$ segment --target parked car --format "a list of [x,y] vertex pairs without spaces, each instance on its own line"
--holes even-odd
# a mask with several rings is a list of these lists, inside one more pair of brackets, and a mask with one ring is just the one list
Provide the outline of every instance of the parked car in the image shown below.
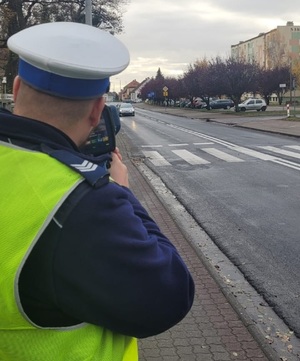
[[188,100],[182,103],[182,107],[189,108],[190,108],[192,104],[190,100]]
[[249,110],[264,111],[267,109],[267,105],[264,99],[248,99],[243,102],[239,104],[238,105],[238,110],[243,111]]
[[135,110],[131,103],[124,103],[126,102],[119,104],[118,108],[119,112],[119,116],[135,116]]
[[206,107],[208,110],[213,109],[229,109],[233,107],[234,107],[234,102],[230,99],[219,99],[211,101],[210,100],[209,106],[206,106]]
[[206,107],[206,105],[207,105],[205,101],[204,102],[201,98],[197,97],[199,98],[194,98],[193,103],[193,107],[198,108],[196,109],[201,109]]
[[201,109],[205,107],[206,105],[206,103],[200,98],[194,98],[192,101],[188,99],[183,100],[179,102],[179,107],[190,108],[194,108]]

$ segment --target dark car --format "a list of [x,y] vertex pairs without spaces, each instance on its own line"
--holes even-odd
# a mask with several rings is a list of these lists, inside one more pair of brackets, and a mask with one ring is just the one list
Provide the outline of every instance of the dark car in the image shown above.
[[230,99],[217,99],[219,100],[214,100],[209,103],[209,106],[205,107],[209,110],[212,109],[229,109],[234,107],[234,102]]
[[135,115],[135,111],[134,108],[131,103],[124,103],[126,102],[122,103],[118,106],[119,116],[133,116]]

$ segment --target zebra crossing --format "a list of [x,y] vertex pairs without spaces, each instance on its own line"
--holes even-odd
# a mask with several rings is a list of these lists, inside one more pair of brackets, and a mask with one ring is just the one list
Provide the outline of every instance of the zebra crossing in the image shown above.
[[[153,165],[158,167],[163,166],[171,166],[177,161],[183,161],[190,165],[207,165],[218,161],[222,161],[228,163],[241,163],[254,158],[266,161],[272,161],[275,163],[284,165],[295,169],[300,170],[300,164],[292,162],[300,158],[300,145],[284,145],[280,147],[268,146],[257,146],[256,149],[252,149],[231,144],[226,145],[220,149],[220,145],[217,145],[212,142],[201,143],[193,143],[193,147],[191,150],[188,143],[176,144],[168,144],[167,146],[157,145],[147,145],[142,146],[144,155]],[[281,158],[280,157],[290,158],[291,161]]]
[[[300,153],[296,153],[292,151],[287,150],[276,147],[268,146],[264,146],[266,147],[260,147],[260,148],[277,153],[279,154],[288,156],[294,158],[300,159]],[[285,146],[288,147],[293,147],[292,149],[299,149],[294,147],[298,147],[299,146]],[[300,147],[299,148],[300,150]]]

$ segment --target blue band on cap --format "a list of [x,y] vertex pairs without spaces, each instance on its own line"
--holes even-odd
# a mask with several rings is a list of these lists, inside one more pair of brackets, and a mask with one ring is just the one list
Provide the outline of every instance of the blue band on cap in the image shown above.
[[101,79],[82,79],[66,77],[51,73],[35,67],[28,63],[21,58],[19,61],[19,75],[23,81],[27,83],[36,89],[55,96],[74,99],[87,99],[102,96],[107,90],[109,86],[109,78]]

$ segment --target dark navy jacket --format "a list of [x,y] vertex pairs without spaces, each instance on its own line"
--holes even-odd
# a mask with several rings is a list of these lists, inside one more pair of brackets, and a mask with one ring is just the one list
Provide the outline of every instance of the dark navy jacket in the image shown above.
[[[119,333],[140,338],[158,334],[178,323],[190,310],[194,295],[194,284],[190,274],[183,261],[170,241],[163,235],[158,227],[129,189],[112,182],[105,181],[96,186],[85,185],[84,195],[76,198],[72,206],[62,219],[62,226],[52,220],[32,251],[21,273],[19,287],[22,306],[31,320],[39,326],[48,327],[68,326],[84,322],[102,326]],[[0,112],[0,141],[9,142],[30,149],[40,150],[44,148],[58,150],[62,149],[73,154],[82,156],[74,143],[63,133],[51,126],[35,120],[11,115]],[[103,163],[111,158],[108,154],[99,159]]]

